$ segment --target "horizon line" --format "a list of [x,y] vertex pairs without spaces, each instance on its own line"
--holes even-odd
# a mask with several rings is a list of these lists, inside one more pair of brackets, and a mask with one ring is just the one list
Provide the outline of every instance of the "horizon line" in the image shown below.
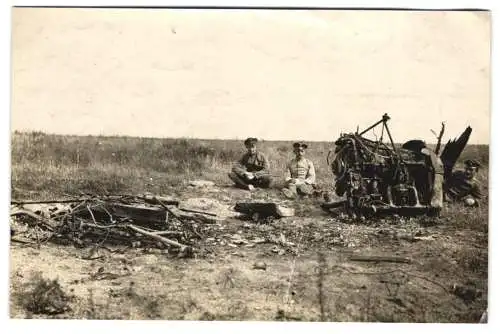
[[[179,137],[158,137],[138,136],[114,134],[110,135],[100,134],[70,134],[47,132],[39,130],[11,130],[11,138],[13,134],[29,134],[38,133],[50,136],[73,137],[118,138],[154,139],[163,140],[161,139],[174,140],[183,140],[181,139],[189,140],[212,141],[244,141],[247,137],[235,138],[209,138],[185,136]],[[304,139],[271,139],[257,138],[261,142],[284,142],[303,141],[317,143],[333,143],[338,137],[332,140]],[[476,143],[469,143],[466,145],[490,145],[490,143],[483,143],[480,142]],[[450,138],[441,141],[441,144],[445,144],[449,140],[457,139],[458,136],[454,138]],[[425,143],[431,145],[437,145],[437,142],[424,141]],[[395,141],[394,144],[401,144],[412,139],[408,139],[402,142]],[[341,132],[344,133],[355,133],[353,132]],[[417,139],[419,138],[412,138]]]

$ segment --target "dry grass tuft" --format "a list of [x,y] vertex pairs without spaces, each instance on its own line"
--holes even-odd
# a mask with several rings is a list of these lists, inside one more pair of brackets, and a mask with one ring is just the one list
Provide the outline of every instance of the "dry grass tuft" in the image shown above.
[[53,280],[43,278],[42,274],[36,271],[32,276],[28,282],[23,285],[17,295],[18,302],[27,311],[34,314],[57,315],[68,311],[71,309],[69,305],[71,299],[62,289],[57,279]]

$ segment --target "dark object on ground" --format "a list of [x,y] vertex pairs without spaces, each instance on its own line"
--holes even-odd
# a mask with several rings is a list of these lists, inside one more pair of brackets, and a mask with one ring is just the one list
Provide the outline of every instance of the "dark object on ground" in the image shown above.
[[[335,142],[335,158],[331,161],[327,158],[330,167],[335,177],[335,192],[337,196],[346,198],[345,204],[326,203],[322,207],[327,211],[337,206],[345,209],[351,215],[375,215],[398,214],[407,216],[416,215],[428,215],[435,216],[439,214],[443,205],[443,187],[449,174],[465,146],[472,130],[469,126],[457,140],[447,142],[440,157],[426,146],[422,140],[410,140],[399,148],[395,145],[387,124],[389,117],[386,113],[381,120],[361,132],[342,134]],[[382,129],[379,140],[375,141],[367,139],[362,135],[380,125]],[[384,133],[388,136],[391,144],[384,144]]]
[[266,218],[271,217],[278,218],[292,216],[294,215],[294,210],[291,208],[287,208],[279,205],[275,203],[259,203],[252,202],[250,203],[237,203],[234,208],[235,211],[240,212],[246,215],[251,216],[258,214],[259,218]]
[[267,264],[264,262],[256,262],[255,264],[254,262],[253,269],[262,270],[266,270],[267,268]]
[[475,286],[454,284],[451,289],[453,294],[460,298],[466,303],[471,303],[481,296],[482,292],[474,287]]
[[349,258],[352,261],[373,262],[384,262],[405,263],[411,263],[411,259],[406,257],[392,256],[382,256],[360,255],[354,255]]

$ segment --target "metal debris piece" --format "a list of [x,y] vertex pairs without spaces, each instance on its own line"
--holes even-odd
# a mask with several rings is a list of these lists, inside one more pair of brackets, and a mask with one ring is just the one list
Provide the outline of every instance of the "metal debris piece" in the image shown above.
[[234,210],[242,213],[246,215],[251,217],[257,214],[258,219],[262,219],[270,217],[280,218],[294,216],[295,210],[292,208],[285,207],[273,202],[240,202],[235,205]]

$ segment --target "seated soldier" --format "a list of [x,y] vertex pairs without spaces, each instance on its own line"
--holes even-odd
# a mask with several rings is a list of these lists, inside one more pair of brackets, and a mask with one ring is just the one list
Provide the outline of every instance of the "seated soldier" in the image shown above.
[[315,178],[316,178],[314,164],[309,160],[305,158],[305,151],[308,146],[304,143],[298,142],[293,144],[294,152],[296,157],[288,163],[287,168],[286,184],[282,191],[287,198],[294,198],[298,195],[308,196],[314,192]]
[[479,182],[476,178],[477,172],[480,166],[479,162],[475,160],[465,160],[465,169],[456,171],[451,175],[450,179],[447,183],[447,188],[446,193],[447,197],[453,201],[463,201],[468,206],[478,206],[479,202],[478,200],[482,198],[482,194]]
[[257,151],[257,145],[258,140],[255,138],[247,138],[244,143],[247,149],[247,153],[240,159],[229,174],[230,179],[234,182],[237,187],[253,191],[255,187],[266,188],[270,187],[271,183],[271,176],[269,170],[269,163],[267,157],[262,153]]

